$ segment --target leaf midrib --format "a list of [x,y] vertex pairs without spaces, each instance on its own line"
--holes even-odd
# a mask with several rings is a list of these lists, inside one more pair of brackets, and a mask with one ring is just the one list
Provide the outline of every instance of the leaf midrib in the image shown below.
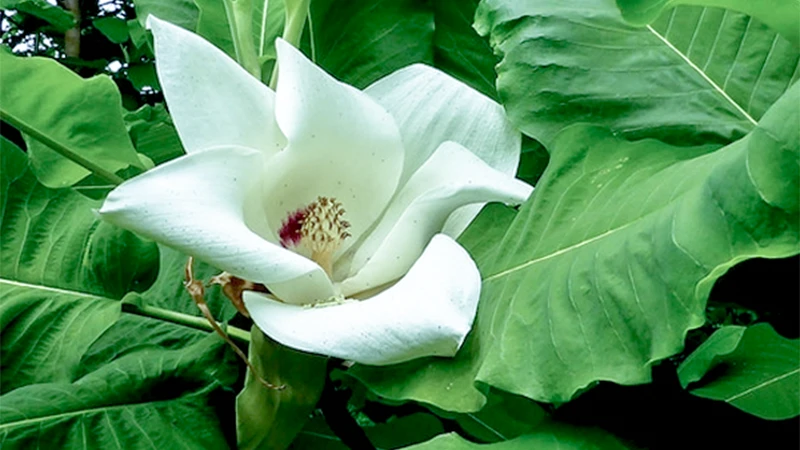
[[749,114],[735,101],[715,82],[700,68],[689,59],[688,56],[683,53],[678,49],[667,39],[655,30],[650,24],[645,27],[649,31],[685,62],[691,68],[695,71],[716,91],[740,114],[749,122],[754,126],[757,125],[757,121]]
[[726,402],[731,402],[744,396],[770,385],[778,382],[790,376],[795,374],[800,373],[800,368],[797,368],[788,372],[769,379],[756,385],[749,388],[739,393],[725,399]]

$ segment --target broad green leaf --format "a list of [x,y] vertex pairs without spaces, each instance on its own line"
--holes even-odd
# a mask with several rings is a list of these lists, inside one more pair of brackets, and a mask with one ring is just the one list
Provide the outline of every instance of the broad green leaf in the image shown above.
[[471,27],[477,0],[453,2],[425,2],[417,0],[386,1],[374,2],[367,0],[316,0],[311,3],[311,31],[312,45],[308,52],[317,63],[338,78],[361,89],[400,68],[419,62],[434,66],[462,81],[492,98],[497,97],[494,87],[496,58],[487,43]]
[[51,190],[38,183],[28,167],[27,155],[3,137],[0,141],[0,231],[3,257],[0,271],[0,352],[3,356],[3,380],[0,401],[0,441],[6,449],[26,449],[43,442],[60,448],[85,447],[86,441],[98,448],[137,448],[143,444],[152,447],[226,448],[230,436],[225,436],[214,410],[221,386],[228,390],[238,375],[238,368],[223,342],[205,332],[165,322],[120,313],[119,297],[133,289],[142,289],[150,283],[156,263],[155,246],[94,218],[91,208],[100,206],[69,189]]
[[499,0],[483,0],[478,9],[475,26],[481,34],[488,36],[493,47],[503,57],[498,69],[497,89],[511,120],[525,133],[549,146],[557,132],[572,123],[589,123],[608,127],[633,139],[654,137],[679,146],[711,142],[729,143],[749,132],[764,112],[799,76],[800,51],[761,23],[742,14],[711,8],[679,7],[658,19],[652,26],[634,27],[624,22],[613,0],[586,0],[510,2]]
[[547,414],[541,406],[526,398],[504,393],[493,389],[487,396],[487,403],[478,413],[460,414],[454,418],[464,431],[477,440],[485,442],[497,442],[512,439],[530,432],[542,422],[547,419]]
[[127,113],[124,118],[129,135],[137,151],[151,158],[157,165],[183,155],[184,151],[173,123],[162,102],[153,106],[145,105],[135,111]]
[[163,20],[165,20],[189,30],[196,30],[199,13],[198,5],[192,0],[136,0],[134,4],[137,18],[143,28],[146,24],[147,16],[151,14]]
[[127,22],[125,20],[115,17],[103,17],[92,20],[92,23],[96,29],[100,31],[104,35],[112,42],[118,44],[122,44],[128,40],[129,35]]
[[[108,173],[107,178],[113,178],[115,172],[131,166],[145,169],[126,134],[122,119],[123,112],[120,95],[113,81],[104,75],[85,80],[53,60],[39,57],[27,58],[17,57],[0,50],[0,83],[4,87],[0,92],[0,116],[26,134],[26,141],[35,172],[44,185],[55,188],[70,186],[90,175],[89,167],[97,174]],[[58,153],[54,146],[60,146],[62,153]]]
[[[230,0],[193,0],[199,10],[199,14],[195,31],[201,36],[207,39],[234,59],[236,58],[231,30],[226,12],[225,2]],[[169,20],[167,17],[162,19]]]
[[454,2],[433,2],[434,18],[435,25],[433,38],[434,52],[434,65],[440,69],[460,80],[486,95],[496,100],[497,96],[494,83],[496,78],[494,67],[498,61],[487,41],[479,36],[472,27],[473,19],[479,0],[467,0]]
[[[360,424],[370,442],[378,449],[394,449],[409,445],[429,439],[445,432],[441,422],[437,417],[431,414],[418,412],[408,415],[391,417],[386,422],[380,423]],[[332,431],[321,414],[314,414],[297,437],[290,448],[294,450],[315,450],[319,449],[332,450],[347,450],[353,448],[346,445]]]
[[646,24],[651,22],[662,12],[678,5],[696,5],[710,7],[716,7],[734,10],[756,18],[780,33],[796,46],[800,46],[800,27],[797,23],[800,19],[800,3],[793,0],[763,0],[759,1],[743,0],[617,0],[617,4],[625,19],[635,24]]
[[800,415],[800,340],[782,338],[767,324],[759,324],[743,329],[739,327],[726,327],[717,331],[679,367],[679,377],[683,386],[704,377],[690,392],[700,397],[724,401],[744,411],[765,419],[782,420]]
[[285,385],[281,390],[268,389],[255,378],[252,372],[248,371],[244,388],[237,397],[236,407],[238,448],[243,450],[258,449],[287,448],[301,430],[313,411],[322,393],[327,375],[327,358],[295,351],[270,340],[254,325],[251,330],[251,339],[249,357],[251,363],[265,380],[275,385]]
[[68,11],[58,6],[53,5],[45,0],[0,0],[0,9],[7,10],[16,10],[39,18],[53,26],[57,31],[62,33],[74,27],[75,23],[74,16]]
[[317,64],[347,83],[360,88],[364,87],[395,70],[416,62],[425,62],[433,66],[434,17],[431,8],[416,0],[381,1],[377,2],[362,0],[315,0],[311,2],[312,46],[311,56]]
[[143,62],[145,63],[130,64],[126,69],[127,77],[133,85],[136,90],[140,91],[149,88],[157,91],[162,89],[157,77],[155,66],[153,62]]
[[35,448],[43,442],[58,448],[157,448],[222,449],[229,448],[229,442],[223,431],[213,406],[213,396],[235,381],[237,374],[236,366],[224,365],[227,347],[213,335],[204,340],[180,350],[151,347],[127,354],[71,383],[59,382],[29,385],[12,391],[0,397],[0,440],[5,448],[10,450]]
[[25,153],[3,138],[0,142],[0,224],[0,252],[4,256],[0,260],[0,278],[7,280],[113,298],[120,298],[130,290],[144,290],[154,279],[157,260],[157,249],[154,244],[142,241],[134,235],[97,219],[92,210],[100,205],[70,190],[51,190],[39,184],[31,171]]
[[800,129],[794,125],[800,120],[800,85],[796,85],[767,112],[757,128],[741,140],[715,151],[713,147],[674,147],[651,139],[630,143],[596,127],[576,126],[565,130],[552,144],[550,164],[529,201],[524,205],[504,237],[494,261],[478,262],[484,277],[481,303],[473,332],[456,358],[418,361],[413,371],[406,365],[358,374],[373,391],[391,398],[423,401],[454,411],[473,412],[480,403],[465,401],[481,394],[470,385],[474,381],[541,401],[566,402],[579,390],[601,380],[625,384],[648,383],[652,363],[681,351],[686,331],[703,324],[705,304],[713,282],[735,263],[754,257],[780,258],[800,253],[800,174],[797,170],[800,150]]
[[595,428],[579,427],[550,422],[537,428],[531,433],[510,440],[489,444],[479,444],[468,441],[454,433],[439,436],[427,442],[403,448],[410,450],[526,450],[530,449],[543,450],[566,450],[570,449],[579,450],[623,450],[628,448],[612,435],[602,430]]
[[[125,302],[160,308],[194,316],[202,315],[200,311],[184,287],[185,269],[188,259],[187,255],[165,246],[159,244],[159,270],[157,279],[147,291],[140,293],[129,293],[125,298]],[[205,289],[205,299],[212,315],[219,321],[225,321],[231,319],[236,313],[236,309],[228,299],[222,293],[219,286],[210,286]],[[223,272],[196,259],[193,264],[194,277],[207,285],[212,277]]]
[[[3,382],[0,386],[0,394],[4,394],[26,385],[53,382],[70,383],[76,379],[80,369],[80,360],[91,344],[120,317],[119,303],[110,299],[74,291],[37,286],[10,280],[0,279],[0,346],[3,356]],[[5,405],[5,400],[1,397],[0,404]]]
[[681,386],[685,388],[691,383],[700,380],[713,366],[718,356],[728,354],[735,350],[739,343],[747,327],[739,326],[726,326],[716,331],[701,345],[684,360],[678,368],[678,375]]

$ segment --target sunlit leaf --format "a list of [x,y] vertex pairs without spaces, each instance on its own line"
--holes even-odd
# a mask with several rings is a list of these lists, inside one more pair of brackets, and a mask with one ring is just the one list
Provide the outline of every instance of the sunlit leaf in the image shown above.
[[67,152],[112,174],[130,166],[144,168],[126,133],[122,120],[123,111],[119,92],[111,79],[104,75],[83,79],[65,67],[50,59],[36,57],[32,58],[16,57],[4,51],[0,51],[0,83],[4,87],[0,92],[0,113],[3,119],[20,128],[26,134],[26,140],[34,171],[43,184],[50,187],[60,187],[71,186],[91,174],[87,164],[78,164],[55,151],[50,144],[45,144],[48,140],[62,147]]

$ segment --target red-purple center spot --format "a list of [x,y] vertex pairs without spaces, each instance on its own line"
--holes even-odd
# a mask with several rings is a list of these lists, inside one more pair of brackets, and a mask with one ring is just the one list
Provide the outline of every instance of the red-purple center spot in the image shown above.
[[306,208],[301,208],[290,214],[288,216],[282,223],[279,232],[279,237],[281,245],[285,248],[295,246],[301,241],[301,231],[303,223],[308,213]]

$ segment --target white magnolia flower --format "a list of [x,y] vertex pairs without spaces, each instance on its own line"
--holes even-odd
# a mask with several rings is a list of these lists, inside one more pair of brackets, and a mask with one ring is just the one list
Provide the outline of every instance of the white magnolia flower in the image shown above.
[[277,41],[279,80],[275,93],[243,70],[237,63],[199,36],[151,16],[147,22],[154,34],[158,74],[172,117],[187,154],[126,182],[110,193],[100,211],[104,219],[190,254],[236,276],[267,286],[273,296],[247,291],[243,299],[255,323],[272,339],[297,349],[375,365],[390,364],[430,355],[453,356],[472,326],[480,291],[480,276],[468,253],[452,239],[462,232],[486,201],[521,203],[533,188],[513,178],[519,158],[520,136],[506,120],[500,105],[435,69],[420,64],[401,69],[361,91],[335,80],[285,41]]

